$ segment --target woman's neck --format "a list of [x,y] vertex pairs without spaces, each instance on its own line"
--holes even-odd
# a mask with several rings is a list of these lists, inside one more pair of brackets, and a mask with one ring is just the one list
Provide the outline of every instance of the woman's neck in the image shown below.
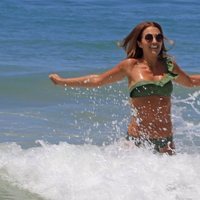
[[146,63],[149,67],[150,68],[153,70],[155,69],[158,61],[158,57],[156,56],[157,57],[151,56],[152,57],[145,56],[143,57],[144,63]]

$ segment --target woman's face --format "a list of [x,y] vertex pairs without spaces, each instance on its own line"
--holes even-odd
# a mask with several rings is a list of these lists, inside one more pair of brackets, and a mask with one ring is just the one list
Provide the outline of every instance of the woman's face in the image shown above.
[[162,48],[163,42],[163,36],[160,31],[157,27],[156,27],[151,26],[145,29],[142,34],[141,41],[138,41],[138,43],[139,47],[143,49],[143,52],[144,56],[148,54],[149,56],[151,53],[151,56],[158,56],[160,53]]

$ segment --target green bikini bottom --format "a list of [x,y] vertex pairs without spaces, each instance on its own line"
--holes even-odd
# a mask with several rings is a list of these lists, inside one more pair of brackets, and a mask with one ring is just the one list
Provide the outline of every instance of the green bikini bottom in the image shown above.
[[[147,146],[147,145],[149,146],[153,146],[154,150],[158,152],[160,152],[160,149],[166,147],[170,145],[168,144],[173,144],[173,138],[172,136],[168,137],[165,137],[157,139],[151,139],[144,137],[136,137],[128,135],[126,136],[126,140],[131,141],[133,141],[136,146],[138,147]],[[171,146],[170,148],[173,150],[173,149]]]

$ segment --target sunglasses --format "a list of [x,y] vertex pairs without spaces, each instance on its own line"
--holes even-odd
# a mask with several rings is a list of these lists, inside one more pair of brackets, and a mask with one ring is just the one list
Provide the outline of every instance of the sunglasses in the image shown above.
[[155,35],[149,34],[145,35],[144,39],[148,42],[152,42],[153,40],[153,38],[155,38],[157,42],[162,42],[164,37],[163,36],[160,32],[159,34]]

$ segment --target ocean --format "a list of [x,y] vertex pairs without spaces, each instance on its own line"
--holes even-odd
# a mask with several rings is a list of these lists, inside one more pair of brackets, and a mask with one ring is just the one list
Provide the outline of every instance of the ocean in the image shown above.
[[200,88],[189,89],[175,84],[172,99],[172,112],[173,128],[177,154],[172,156],[154,154],[147,149],[131,148],[123,141],[132,112],[130,108],[127,80],[115,84],[96,89],[56,87],[48,78],[49,73],[58,73],[63,76],[68,77],[80,76],[93,73],[100,73],[111,68],[126,57],[124,51],[117,46],[117,42],[121,40],[139,23],[143,21],[156,21],[161,24],[167,37],[175,41],[175,45],[169,52],[186,73],[200,74],[199,62],[200,46],[199,34],[200,4],[199,0],[172,0],[164,1],[154,0],[150,1],[144,0],[123,1],[117,0],[18,0],[0,0],[0,7],[0,135],[0,200],[131,200],[198,200],[200,195]]

